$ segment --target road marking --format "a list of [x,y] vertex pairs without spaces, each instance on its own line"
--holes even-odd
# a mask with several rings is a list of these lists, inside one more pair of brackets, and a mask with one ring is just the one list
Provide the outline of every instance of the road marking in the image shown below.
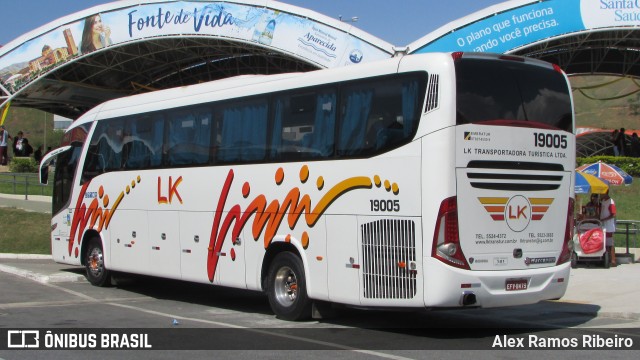
[[[147,309],[135,306],[122,304],[113,302],[114,301],[123,301],[119,298],[105,299],[97,299],[88,295],[56,285],[39,281],[33,278],[27,277],[35,281],[44,286],[62,291],[68,294],[84,299],[84,301],[66,301],[67,305],[75,303],[97,303],[114,306],[163,317],[185,321],[190,321],[230,328],[240,329],[259,334],[284,338],[328,347],[342,350],[346,350],[358,353],[365,354],[382,358],[397,360],[413,360],[410,358],[394,355],[376,351],[361,349],[330,342],[321,341],[292,335],[282,334],[272,332],[228,323],[187,317]],[[129,299],[142,300],[146,298],[131,298]],[[38,306],[45,306],[41,302]],[[33,302],[34,305],[39,302]]]
[[[66,306],[86,304],[94,303],[99,300],[73,300],[51,301],[42,301],[24,302],[8,303],[0,304],[0,309],[30,308],[43,307],[47,307]],[[103,301],[130,301],[149,300],[154,298],[148,297],[128,297],[124,298],[112,298],[100,300]]]
[[409,358],[375,351],[360,349],[335,343],[311,339],[298,336],[276,333],[268,331],[223,322],[194,318],[185,317],[173,314],[152,310],[141,308],[136,306],[114,303],[108,303],[108,305],[125,308],[131,310],[138,311],[153,315],[160,316],[172,319],[202,323],[237,329],[242,329],[247,331],[264,335],[275,336],[293,340],[315,344],[334,348],[344,350],[390,359],[399,360],[408,360],[412,358]]

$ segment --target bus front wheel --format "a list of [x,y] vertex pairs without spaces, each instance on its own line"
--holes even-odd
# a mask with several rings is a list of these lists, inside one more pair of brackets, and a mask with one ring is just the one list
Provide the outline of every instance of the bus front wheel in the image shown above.
[[310,317],[311,313],[311,303],[308,297],[306,287],[306,282],[303,265],[301,259],[291,252],[282,252],[276,256],[269,268],[267,287],[267,294],[271,308],[278,318],[293,321],[302,320]]
[[102,287],[110,284],[110,271],[105,267],[104,260],[104,254],[101,242],[98,238],[92,238],[89,243],[87,248],[85,261],[86,275],[88,281],[93,285]]

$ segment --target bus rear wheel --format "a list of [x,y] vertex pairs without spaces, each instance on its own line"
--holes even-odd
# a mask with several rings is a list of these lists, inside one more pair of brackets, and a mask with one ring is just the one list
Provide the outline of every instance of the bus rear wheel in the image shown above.
[[291,252],[284,252],[277,255],[269,268],[267,287],[267,293],[270,305],[277,317],[284,320],[295,321],[307,319],[311,316],[311,303],[308,297],[306,287],[306,282],[303,265],[301,259]]
[[93,285],[102,287],[110,284],[110,271],[105,267],[104,260],[104,254],[101,242],[98,238],[91,238],[87,247],[85,260],[86,276],[88,281]]

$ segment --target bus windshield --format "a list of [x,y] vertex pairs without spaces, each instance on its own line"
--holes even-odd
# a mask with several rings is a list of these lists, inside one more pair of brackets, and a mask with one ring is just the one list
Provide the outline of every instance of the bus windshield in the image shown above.
[[562,73],[550,68],[539,66],[532,66],[521,61],[492,61],[484,59],[470,58],[462,58],[455,62],[457,98],[457,124],[480,123],[488,121],[505,120],[527,121],[540,123],[572,133],[572,110],[569,90],[565,79]]

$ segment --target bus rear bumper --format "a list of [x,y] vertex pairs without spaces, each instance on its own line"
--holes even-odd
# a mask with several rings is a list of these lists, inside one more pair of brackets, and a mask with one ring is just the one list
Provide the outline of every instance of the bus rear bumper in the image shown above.
[[570,264],[566,263],[558,266],[534,269],[499,271],[474,271],[455,268],[444,264],[432,258],[425,258],[425,291],[424,298],[426,307],[485,307],[483,308],[533,304],[544,300],[559,299],[565,294],[568,284],[570,269]]

